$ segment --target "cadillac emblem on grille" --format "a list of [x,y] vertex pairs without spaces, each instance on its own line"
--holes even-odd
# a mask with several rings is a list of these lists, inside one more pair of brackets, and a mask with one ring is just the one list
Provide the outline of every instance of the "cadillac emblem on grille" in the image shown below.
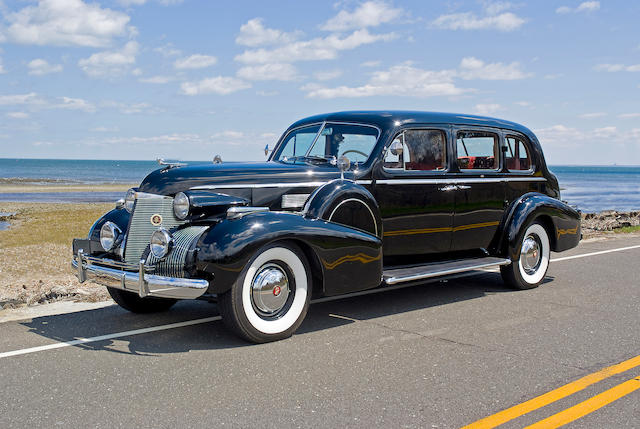
[[150,219],[151,224],[155,226],[160,226],[162,223],[163,218],[162,217],[160,214],[153,214]]

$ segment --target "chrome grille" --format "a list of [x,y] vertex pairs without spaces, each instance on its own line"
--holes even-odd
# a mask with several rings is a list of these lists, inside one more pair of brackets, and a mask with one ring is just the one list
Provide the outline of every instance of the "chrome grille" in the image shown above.
[[192,242],[199,237],[202,232],[208,228],[205,226],[190,226],[176,231],[172,234],[174,241],[173,248],[165,258],[159,260],[150,253],[147,262],[150,265],[155,265],[155,274],[173,277],[185,277],[185,263],[188,251]]
[[[173,213],[172,197],[143,193],[136,193],[136,200],[131,219],[127,236],[124,257],[125,262],[131,264],[138,264],[145,250],[149,244],[151,235],[156,229],[162,227],[168,230],[184,223],[176,218]],[[162,215],[162,220],[161,224],[156,226],[151,223],[151,217],[156,214]]]

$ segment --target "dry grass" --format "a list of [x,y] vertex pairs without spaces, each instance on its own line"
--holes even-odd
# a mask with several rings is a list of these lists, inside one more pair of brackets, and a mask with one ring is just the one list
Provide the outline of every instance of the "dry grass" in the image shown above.
[[74,237],[85,237],[94,221],[113,207],[113,204],[0,203],[0,212],[17,213],[10,219],[11,225],[8,230],[0,231],[0,306],[13,307],[70,298],[88,301],[96,301],[108,298],[104,288],[91,283],[80,285],[70,272],[71,242]]

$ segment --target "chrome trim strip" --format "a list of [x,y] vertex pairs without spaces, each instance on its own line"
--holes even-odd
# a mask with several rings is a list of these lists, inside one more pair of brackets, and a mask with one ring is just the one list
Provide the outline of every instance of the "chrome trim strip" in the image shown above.
[[[512,261],[509,259],[504,259],[498,262],[478,264],[473,266],[462,267],[439,271],[420,274],[416,274],[404,277],[391,277],[383,280],[386,284],[393,285],[399,283],[414,281],[419,280],[464,272],[468,271],[496,266],[509,265]],[[383,277],[384,279],[384,272]]]
[[400,185],[415,184],[455,184],[478,183],[490,183],[513,182],[529,182],[527,181],[537,182],[546,181],[546,179],[542,177],[525,177],[527,178],[518,177],[510,178],[507,177],[503,178],[485,178],[447,179],[446,178],[440,179],[388,179],[376,180],[376,184]]
[[[374,181],[377,184],[403,185],[410,184],[447,184],[470,183],[489,183],[512,182],[540,182],[548,180],[543,177],[504,177],[502,178],[476,178],[454,179],[383,179]],[[244,188],[275,188],[298,187],[316,187],[324,185],[340,178],[325,182],[320,181],[310,182],[275,183],[254,183],[226,185],[202,185],[189,188],[193,190],[233,189]],[[374,180],[355,180],[355,184],[366,185],[373,184]]]
[[138,294],[142,297],[147,296],[181,299],[195,299],[205,293],[209,286],[209,281],[202,279],[176,278],[149,274],[145,273],[144,260],[140,261],[138,271],[134,272],[120,270],[107,267],[94,265],[86,260],[86,256],[79,252],[77,256],[72,259],[71,264],[72,269],[76,270],[79,281],[90,279],[100,284]]
[[259,183],[239,184],[225,185],[227,184],[219,185],[204,185],[196,186],[189,189],[193,190],[223,189],[253,188],[274,188],[297,187],[315,187],[323,185],[328,182],[315,181],[317,182],[309,182],[275,183]]
[[226,213],[228,219],[235,219],[243,216],[249,214],[257,212],[268,212],[270,208],[266,207],[262,207],[242,206],[235,206],[228,209]]

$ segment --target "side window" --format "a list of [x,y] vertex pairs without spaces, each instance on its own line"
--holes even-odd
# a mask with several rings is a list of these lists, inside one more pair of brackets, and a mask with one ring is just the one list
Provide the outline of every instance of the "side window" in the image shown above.
[[521,139],[513,136],[508,136],[505,138],[507,146],[507,151],[505,155],[505,160],[507,168],[512,171],[525,171],[531,169],[531,159],[527,147]]
[[440,130],[415,129],[405,131],[396,137],[390,146],[386,153],[383,166],[388,169],[399,169],[409,171],[441,171],[445,169],[446,165],[446,140],[445,133]]
[[461,170],[489,169],[494,170],[498,168],[499,153],[498,148],[499,142],[498,135],[490,132],[482,131],[459,131],[456,138],[457,150],[457,159],[458,165]]

